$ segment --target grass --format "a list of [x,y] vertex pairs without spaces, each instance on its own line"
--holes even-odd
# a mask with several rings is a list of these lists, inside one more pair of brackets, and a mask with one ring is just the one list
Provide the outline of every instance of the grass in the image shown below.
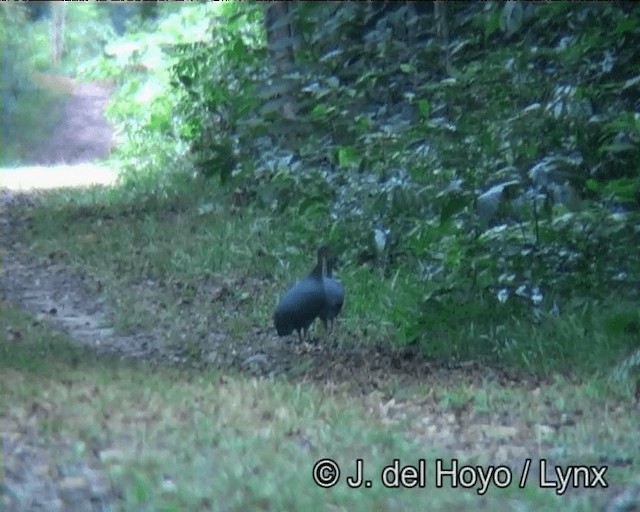
[[[238,332],[246,332],[250,325],[264,325],[269,323],[273,308],[283,285],[296,279],[313,262],[304,253],[291,254],[279,241],[287,238],[277,221],[261,214],[250,212],[240,215],[230,214],[225,203],[203,214],[198,213],[198,206],[217,200],[206,197],[191,197],[189,204],[168,201],[158,204],[151,200],[133,207],[129,204],[124,207],[117,197],[112,203],[89,193],[69,204],[65,199],[52,207],[53,215],[45,214],[45,210],[34,211],[30,238],[36,250],[44,255],[56,250],[69,262],[87,268],[105,282],[119,313],[122,327],[161,322],[169,340],[186,331],[197,337],[210,326],[204,320],[212,316],[221,318]],[[186,301],[193,305],[191,317],[181,322],[180,310]],[[208,295],[224,287],[223,300],[211,302]],[[130,292],[122,295],[119,291],[123,285]],[[158,312],[167,319],[158,318]],[[106,252],[113,257],[104,258]]]
[[[285,286],[307,271],[313,263],[314,245],[324,239],[322,226],[310,227],[307,220],[278,216],[250,206],[238,212],[225,194],[205,182],[196,185],[184,183],[170,194],[132,195],[128,189],[100,193],[99,189],[70,194],[54,194],[31,214],[31,229],[25,234],[39,253],[59,252],[70,261],[102,279],[118,313],[118,326],[123,329],[161,324],[166,340],[175,340],[187,331],[195,339],[204,338],[211,329],[211,317],[219,319],[233,339],[254,328],[270,325],[272,309]],[[509,365],[543,376],[558,372],[588,376],[605,371],[636,347],[633,327],[638,321],[637,304],[620,300],[596,301],[567,304],[559,316],[541,311],[534,317],[530,307],[495,306],[494,301],[476,300],[422,303],[423,286],[408,270],[386,279],[364,267],[346,266],[338,271],[349,293],[342,321],[345,336],[361,343],[403,345],[417,342],[424,355],[433,360],[449,362],[473,359],[489,365]],[[411,318],[412,332],[406,329],[407,314]],[[183,315],[188,303],[189,316]]]
[[[604,372],[637,342],[638,304],[615,301],[570,305],[557,316],[542,313],[535,319],[516,310],[483,305],[477,296],[466,302],[424,302],[425,286],[408,271],[384,279],[363,267],[347,266],[339,270],[348,292],[341,334],[360,346],[379,343],[398,345],[417,344],[429,361],[480,360],[480,371],[436,367],[422,379],[380,382],[378,391],[357,391],[341,383],[306,380],[299,368],[286,377],[257,379],[248,374],[220,368],[172,368],[108,358],[80,348],[48,325],[5,302],[0,302],[0,424],[3,433],[32,429],[55,450],[54,465],[95,458],[119,492],[119,506],[124,510],[303,510],[491,510],[596,510],[626,486],[640,485],[637,431],[640,415],[632,381],[610,382]],[[183,346],[194,360],[206,356],[199,341],[218,331],[232,347],[271,325],[271,311],[284,286],[309,269],[315,246],[324,236],[326,226],[310,216],[278,215],[248,206],[239,211],[207,182],[180,188],[170,182],[153,194],[131,188],[48,193],[45,203],[25,213],[24,241],[37,256],[54,255],[58,264],[94,276],[114,312],[118,330],[148,330],[165,343]],[[435,488],[435,459],[451,465],[454,458],[468,465],[510,465],[517,482],[525,458],[533,459],[532,479],[525,489],[492,487],[481,497],[476,489]],[[608,489],[575,489],[562,496],[536,485],[538,461],[543,457],[552,464],[608,465]],[[396,459],[407,465],[427,460],[426,489],[386,489],[378,482],[381,469]],[[18,114],[25,124],[11,128],[31,144],[45,135],[37,114],[50,109],[45,97],[21,105]],[[339,484],[323,490],[312,482],[312,467],[321,458],[333,458],[344,471]],[[360,457],[373,488],[349,489],[344,481]],[[505,365],[529,372],[510,381],[496,369]],[[21,145],[16,143],[9,155],[21,156]],[[416,328],[412,333],[403,328],[409,319]]]
[[[486,382],[479,388],[471,384],[443,384],[436,380],[405,390],[403,401],[387,400],[376,393],[359,397],[334,387],[274,380],[255,380],[237,374],[149,367],[145,364],[108,359],[71,345],[65,337],[8,304],[2,303],[0,318],[5,329],[0,334],[0,415],[4,432],[33,419],[45,440],[73,441],[66,452],[57,454],[57,461],[78,459],[96,454],[111,481],[121,489],[122,510],[417,510],[428,500],[430,510],[466,510],[472,506],[503,509],[506,502],[524,510],[592,510],[603,498],[600,490],[572,491],[562,498],[532,483],[524,490],[491,488],[481,497],[473,490],[434,487],[436,457],[448,468],[453,457],[460,457],[460,464],[504,464],[511,460],[516,480],[519,476],[521,456],[551,456],[550,460],[611,466],[605,477],[614,488],[638,480],[637,439],[638,412],[628,408],[629,392],[608,387],[604,382],[573,383],[561,378],[532,390]],[[385,489],[378,480],[381,469],[399,458],[402,464],[418,465],[418,459],[426,458],[426,489]],[[329,457],[342,467],[342,481],[332,489],[320,489],[311,478],[314,462]],[[344,479],[355,472],[355,459],[363,458],[365,476],[373,480],[372,489],[349,489]]]
[[[57,459],[83,459],[94,453],[118,490],[123,510],[417,510],[428,500],[430,510],[467,510],[471,507],[529,510],[595,510],[617,490],[638,482],[637,427],[640,419],[630,380],[613,383],[600,372],[584,375],[596,357],[606,359],[615,350],[607,345],[632,337],[637,314],[625,304],[590,311],[590,322],[582,322],[578,313],[540,319],[536,325],[515,317],[483,338],[477,335],[475,321],[433,333],[431,350],[444,358],[446,342],[469,355],[469,343],[480,341],[497,362],[522,368],[529,352],[532,372],[507,381],[490,365],[477,372],[449,369],[418,380],[380,382],[378,391],[359,392],[339,383],[306,380],[304,368],[290,371],[289,378],[256,379],[236,370],[158,367],[100,357],[78,348],[43,324],[3,302],[0,323],[7,327],[0,335],[0,413],[5,431],[35,415],[40,434],[53,441],[73,441]],[[198,192],[162,196],[132,197],[125,191],[46,192],[44,203],[25,213],[24,238],[36,255],[55,254],[58,262],[94,276],[114,308],[116,328],[152,330],[164,343],[180,344],[195,359],[204,356],[199,341],[214,332],[224,332],[226,344],[234,345],[270,323],[271,310],[283,286],[308,268],[313,247],[297,244],[288,224],[259,211],[234,212],[223,197],[202,186]],[[385,299],[398,283],[372,277],[362,269],[345,267],[340,275],[350,293],[343,321],[344,336],[364,344],[394,340],[394,324],[380,316]],[[475,488],[434,488],[436,458],[448,466],[453,458],[470,465],[509,465],[517,482],[525,459],[532,458],[532,476],[525,489],[491,487],[481,497]],[[606,476],[611,489],[576,489],[561,497],[536,485],[541,457],[553,464],[610,465]],[[426,459],[426,489],[386,489],[378,482],[381,469],[395,460],[414,465]],[[343,468],[341,483],[330,489],[321,489],[312,482],[312,466],[322,458],[332,458]],[[361,457],[373,488],[350,489],[344,482]],[[586,354],[577,371],[563,367],[579,354]],[[538,363],[551,356],[558,358],[541,367]],[[602,346],[588,345],[597,338]]]

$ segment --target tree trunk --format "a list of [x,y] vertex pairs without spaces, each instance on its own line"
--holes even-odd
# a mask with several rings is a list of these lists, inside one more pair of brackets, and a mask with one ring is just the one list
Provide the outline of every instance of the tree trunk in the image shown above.
[[[297,46],[296,37],[292,16],[294,10],[297,6],[297,2],[275,1],[267,4],[265,16],[265,28],[271,64],[274,70],[274,75],[279,78],[284,77],[290,70],[295,61],[295,54]],[[282,93],[283,101],[282,114],[285,119],[296,119],[296,108],[292,97],[286,93]]]
[[451,72],[450,65],[449,38],[448,26],[446,12],[446,6],[444,0],[436,0],[434,3],[434,15],[436,27],[436,33],[440,43],[443,53],[443,60],[445,70],[448,76]]
[[64,49],[64,32],[65,26],[66,6],[66,2],[55,2],[51,4],[52,10],[52,61],[54,65],[60,63]]

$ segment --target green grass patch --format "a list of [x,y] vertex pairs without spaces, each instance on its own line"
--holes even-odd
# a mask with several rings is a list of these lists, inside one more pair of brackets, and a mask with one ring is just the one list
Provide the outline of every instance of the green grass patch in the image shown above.
[[[24,234],[39,254],[61,253],[65,259],[100,277],[116,309],[118,326],[124,329],[139,326],[161,325],[169,341],[184,336],[199,340],[211,330],[211,319],[216,318],[233,340],[254,329],[269,329],[274,305],[287,286],[312,268],[316,243],[327,240],[339,246],[345,242],[326,236],[321,222],[301,228],[302,219],[249,206],[239,211],[233,207],[229,196],[206,180],[195,184],[181,177],[175,186],[151,194],[138,188],[134,179],[121,189],[55,193],[31,213],[30,229]],[[606,372],[635,347],[633,326],[638,321],[637,304],[612,298],[585,300],[564,304],[557,315],[550,312],[548,304],[536,312],[531,306],[511,301],[504,306],[492,298],[470,293],[465,297],[425,300],[424,284],[414,278],[408,267],[386,276],[374,269],[348,262],[337,271],[348,292],[341,322],[345,339],[361,345],[384,343],[400,346],[416,342],[426,357],[444,362],[474,360],[490,365],[509,365],[542,375],[559,372],[583,375]]]
[[[514,472],[520,469],[519,454],[538,458],[546,454],[556,461],[611,465],[606,479],[617,487],[633,482],[638,469],[636,442],[637,412],[628,407],[629,392],[608,387],[603,383],[579,384],[560,379],[532,391],[485,381],[481,388],[438,380],[406,390],[403,401],[390,401],[377,394],[354,396],[334,388],[275,380],[254,380],[231,374],[172,369],[153,369],[145,364],[109,359],[71,345],[65,337],[7,304],[1,303],[0,316],[4,328],[0,335],[0,417],[5,432],[28,421],[39,430],[43,439],[73,441],[68,453],[56,453],[59,462],[96,455],[112,483],[121,491],[121,510],[417,510],[428,500],[430,510],[463,510],[480,505],[493,508],[515,503],[527,510],[590,510],[604,499],[601,490],[572,491],[562,498],[532,483],[523,491],[513,486],[503,491],[492,486],[482,498],[473,490],[435,488],[433,479],[436,457],[449,466],[453,457],[460,457],[460,464],[486,464],[500,458],[500,445],[512,460]],[[418,465],[418,459],[425,458],[428,472],[424,489],[387,489],[379,483],[380,470],[397,458],[404,464]],[[341,481],[332,489],[321,489],[312,482],[312,469],[316,461],[328,456],[342,467]],[[349,489],[344,480],[355,473],[355,458],[363,458],[365,477],[372,480],[372,488]],[[511,445],[520,448],[509,456]]]

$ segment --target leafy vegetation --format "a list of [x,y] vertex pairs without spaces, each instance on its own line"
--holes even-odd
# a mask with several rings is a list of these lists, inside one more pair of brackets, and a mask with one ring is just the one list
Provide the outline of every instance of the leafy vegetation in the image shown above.
[[[2,70],[0,81],[0,116],[3,128],[0,138],[0,162],[12,165],[29,162],[31,152],[54,130],[60,119],[62,102],[71,92],[73,82],[59,73],[78,67],[79,63],[101,52],[104,45],[112,34],[111,28],[100,19],[102,15],[96,4],[85,4],[79,9],[68,9],[65,21],[66,31],[66,51],[61,62],[53,64],[52,60],[50,20],[48,16],[52,6],[45,4],[14,4],[2,4],[0,11],[0,62]],[[47,123],[42,122],[42,111],[51,113]]]
[[[79,348],[46,324],[0,300],[0,420],[3,436],[26,443],[34,427],[60,473],[94,459],[118,491],[117,504],[127,510],[416,510],[428,500],[430,509],[493,508],[589,510],[637,505],[638,349],[638,142],[636,52],[640,19],[630,4],[437,3],[448,12],[435,16],[432,3],[297,3],[276,22],[292,27],[291,38],[266,35],[262,3],[207,3],[167,8],[157,19],[120,21],[101,32],[110,43],[89,63],[80,49],[67,61],[86,77],[113,79],[119,87],[109,112],[118,132],[119,149],[113,161],[125,169],[119,188],[47,192],[35,206],[12,206],[7,225],[18,229],[25,273],[41,264],[46,272],[78,276],[61,295],[81,282],[88,302],[109,299],[117,336],[144,331],[157,351],[178,356],[179,368],[105,358]],[[514,486],[479,497],[475,490],[435,489],[428,473],[426,489],[349,489],[344,484],[327,491],[312,484],[311,467],[322,456],[334,457],[348,473],[359,456],[374,473],[397,457],[407,464],[440,456],[473,464],[507,464],[518,474],[524,458],[608,467],[609,490],[578,489],[561,497],[532,481],[524,491]],[[340,275],[348,294],[336,335],[321,337],[319,354],[299,354],[273,335],[271,313],[285,285],[308,270],[318,241],[329,241],[341,255]],[[269,368],[287,378],[253,379],[252,375],[270,375]],[[293,62],[277,58],[293,49]],[[93,12],[90,23],[108,24]],[[69,36],[82,42],[82,30]]]
[[[27,56],[34,53],[34,39],[31,32],[26,30],[18,35],[9,28],[23,23],[25,18],[25,10],[20,6],[14,9],[7,8],[6,4],[0,8],[0,63],[2,71],[2,78],[0,82],[0,114],[2,121],[2,131],[0,135],[0,161],[9,162],[22,156],[23,151],[22,146],[31,145],[30,135],[39,135],[43,131],[36,117],[36,112],[41,112],[42,107],[49,104],[52,99],[35,94],[35,87],[29,79]],[[20,136],[24,134],[30,134],[25,137]],[[36,62],[31,63],[35,68]]]
[[[379,337],[401,344],[419,343],[431,356],[511,361],[535,369],[574,365],[578,358],[588,369],[615,361],[635,343],[630,335],[615,338],[603,327],[625,311],[635,311],[640,268],[637,254],[639,131],[635,101],[639,78],[633,74],[640,23],[638,12],[623,5],[515,4],[452,4],[447,7],[448,38],[436,36],[432,7],[303,3],[279,22],[292,24],[296,37],[277,42],[279,49],[295,48],[295,60],[285,72],[269,60],[261,5],[239,4],[220,9],[205,5],[177,12],[164,20],[162,35],[138,40],[137,48],[119,74],[149,60],[161,36],[167,41],[157,67],[127,79],[111,111],[128,136],[120,154],[127,160],[129,188],[171,195],[176,178],[188,186],[190,172],[206,178],[215,189],[217,180],[241,209],[251,204],[278,224],[288,218],[275,254],[292,246],[309,253],[318,239],[329,239],[343,253],[343,275],[354,291],[351,311],[361,319],[360,332],[374,320],[384,326]],[[586,346],[603,348],[585,354],[570,334],[561,337],[564,323],[595,325],[582,339]],[[184,36],[172,36],[197,18],[200,28]],[[102,59],[92,69],[107,72]]]
[[[87,2],[80,5],[37,3],[22,3],[2,4],[0,11],[0,63],[2,71],[0,78],[0,116],[3,126],[0,149],[0,162],[11,165],[31,163],[31,152],[48,136],[58,123],[61,104],[71,91],[73,82],[67,75],[83,74],[86,62],[102,57],[110,49],[109,42],[113,40],[117,29],[123,29],[126,25],[150,30],[154,29],[154,18],[157,12],[171,12],[177,8],[169,3],[156,7],[150,5],[104,5],[97,2]],[[63,20],[58,29],[62,42],[60,60],[54,63],[52,47],[54,10]],[[42,123],[42,111],[53,112],[47,123]]]

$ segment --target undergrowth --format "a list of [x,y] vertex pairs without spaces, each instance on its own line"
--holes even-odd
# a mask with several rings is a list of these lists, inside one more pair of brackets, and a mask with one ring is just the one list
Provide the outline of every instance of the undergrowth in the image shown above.
[[[28,238],[42,255],[54,251],[102,278],[120,312],[122,326],[138,324],[145,318],[150,325],[161,317],[169,339],[182,329],[172,320],[180,315],[180,304],[187,300],[201,317],[221,315],[240,337],[254,328],[271,329],[273,308],[284,288],[311,268],[316,245],[321,242],[337,243],[325,230],[304,228],[310,240],[298,240],[294,235],[300,228],[298,219],[278,216],[254,206],[237,210],[226,194],[214,191],[205,183],[176,185],[167,197],[151,194],[135,198],[127,188],[53,194],[32,212]],[[515,366],[543,376],[558,372],[585,375],[606,371],[636,346],[637,310],[632,302],[615,301],[610,297],[577,301],[564,305],[562,310],[531,309],[526,303],[517,308],[518,302],[500,304],[479,294],[442,301],[423,300],[421,335],[408,336],[401,326],[410,302],[425,295],[424,284],[399,269],[394,276],[385,276],[380,269],[346,263],[337,270],[348,294],[341,322],[341,338],[353,344],[417,345],[428,359],[450,363],[473,360],[492,366]],[[154,283],[156,309],[150,310],[146,300],[137,309],[135,295],[124,301],[121,291],[143,282]],[[225,301],[211,303],[205,300],[212,287],[228,286]],[[192,324],[190,336],[199,338],[197,322]]]
[[[195,301],[202,331],[207,315],[217,314],[240,336],[250,327],[270,327],[273,307],[286,285],[309,270],[316,245],[329,241],[342,259],[338,271],[347,288],[343,337],[357,344],[413,345],[429,358],[450,362],[476,360],[489,365],[515,365],[536,373],[606,371],[636,348],[638,264],[632,241],[637,239],[637,118],[631,113],[634,79],[625,64],[632,61],[639,28],[637,13],[621,5],[589,5],[574,9],[555,4],[542,7],[456,4],[449,9],[449,51],[427,30],[427,45],[405,27],[418,31],[435,23],[431,8],[421,4],[386,6],[303,4],[283,18],[309,43],[296,51],[301,72],[283,77],[264,64],[272,40],[263,31],[264,12],[257,6],[236,4],[220,9],[207,5],[164,13],[150,35],[142,25],[112,42],[108,53],[81,67],[90,75],[118,79],[120,87],[108,112],[124,137],[113,162],[123,169],[123,188],[53,200],[57,209],[52,217],[44,207],[34,213],[33,234],[44,249],[57,248],[116,284],[151,282],[171,299],[154,298],[152,309],[112,290],[113,302],[120,303],[120,326],[152,322],[153,314],[164,310],[168,338],[183,329],[171,325],[182,301]],[[224,286],[229,295],[218,304],[199,304],[211,286]],[[292,119],[282,119],[281,111],[288,98],[299,107]],[[599,15],[615,28],[611,33],[588,21]],[[72,18],[100,23],[97,9]],[[23,22],[25,33],[36,26]],[[434,65],[420,67],[420,58]]]
[[[452,3],[443,8],[445,31],[431,4],[306,4],[281,12],[279,20],[297,37],[281,40],[263,26],[270,8],[251,4],[229,4],[219,10],[210,4],[176,12],[160,20],[152,37],[140,30],[118,41],[130,60],[100,57],[84,68],[92,76],[115,78],[123,83],[108,112],[125,136],[117,154],[130,188],[141,198],[183,197],[184,212],[165,221],[161,228],[135,215],[129,233],[109,227],[109,234],[150,260],[133,267],[160,280],[187,279],[197,288],[200,275],[264,278],[260,286],[242,291],[234,333],[246,325],[270,325],[269,312],[285,285],[308,270],[318,241],[330,241],[342,258],[341,274],[348,291],[344,325],[355,343],[389,343],[396,347],[414,345],[430,358],[446,361],[477,359],[486,364],[511,364],[544,374],[554,371],[605,372],[636,348],[626,317],[637,317],[638,241],[638,125],[633,93],[638,81],[632,71],[640,25],[637,12],[623,4],[548,5]],[[137,241],[159,235],[164,241],[150,248]],[[287,61],[272,65],[274,54]]]

